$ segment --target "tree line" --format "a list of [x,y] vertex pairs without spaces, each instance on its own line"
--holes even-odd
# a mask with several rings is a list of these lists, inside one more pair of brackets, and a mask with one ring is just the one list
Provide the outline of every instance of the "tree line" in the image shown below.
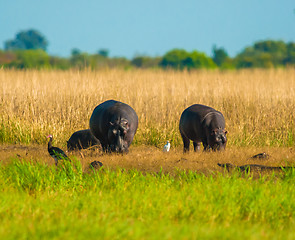
[[0,50],[0,67],[5,68],[9,68],[26,69],[30,68],[39,69],[43,68],[64,69],[79,68],[77,69],[88,68],[95,69],[120,67],[125,69],[132,68],[157,68],[183,70],[202,69],[212,69],[216,68],[225,69],[256,68],[269,68],[278,67],[295,66],[295,42],[289,42],[269,40],[255,42],[252,46],[247,47],[234,57],[230,57],[225,49],[213,46],[212,51],[212,56],[208,56],[204,53],[200,52],[196,50],[189,52],[183,49],[174,49],[159,57],[141,56],[136,56],[130,60],[124,57],[109,57],[109,51],[106,49],[100,49],[97,53],[93,54],[82,52],[78,49],[73,49],[70,57],[66,58],[51,56],[46,52],[48,46],[48,42],[44,36],[36,30],[31,29],[26,31],[21,31],[17,33],[14,39],[8,40],[4,43],[4,50]]

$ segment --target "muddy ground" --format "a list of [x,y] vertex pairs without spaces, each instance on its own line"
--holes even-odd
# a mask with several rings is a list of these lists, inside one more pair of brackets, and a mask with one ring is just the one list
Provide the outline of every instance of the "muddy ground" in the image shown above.
[[[208,174],[215,172],[224,172],[224,169],[217,165],[220,163],[230,163],[236,165],[256,164],[268,166],[290,166],[295,165],[295,148],[253,148],[247,147],[243,148],[233,147],[229,147],[223,152],[204,152],[183,154],[181,147],[172,149],[167,153],[163,153],[161,149],[150,146],[141,146],[135,147],[131,146],[129,154],[124,155],[112,154],[104,154],[99,150],[85,150],[67,153],[70,158],[75,158],[81,161],[84,171],[88,171],[90,163],[94,161],[98,161],[102,162],[105,168],[116,169],[116,168],[135,169],[145,172],[157,172],[161,171],[172,174],[179,170],[190,170]],[[54,161],[47,151],[47,145],[0,145],[0,161],[4,164],[8,163],[13,159],[17,158],[29,161],[36,161],[45,163],[49,165],[53,165]],[[267,154],[267,158],[250,158],[254,155],[263,152]]]

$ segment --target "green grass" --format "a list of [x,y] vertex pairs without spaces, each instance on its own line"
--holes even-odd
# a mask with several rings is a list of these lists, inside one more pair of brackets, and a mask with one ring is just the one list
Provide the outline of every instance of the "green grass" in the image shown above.
[[0,166],[0,239],[160,239],[283,239],[295,239],[295,193],[294,189],[295,181],[295,171],[290,171],[282,175],[270,176],[254,180],[249,176],[219,174],[207,176],[193,172],[179,172],[173,176],[161,173],[144,173],[134,170],[126,171],[122,169],[114,170],[103,169],[97,171],[83,172],[79,162],[75,162],[73,166],[67,163],[57,168],[36,162],[26,162],[15,159],[8,164]]

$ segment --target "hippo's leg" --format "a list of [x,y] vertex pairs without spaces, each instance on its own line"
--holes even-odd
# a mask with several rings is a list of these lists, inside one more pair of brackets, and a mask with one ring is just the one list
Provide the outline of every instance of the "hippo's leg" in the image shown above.
[[204,141],[201,143],[203,143],[204,151],[209,151],[210,149],[210,147],[208,143]]
[[190,141],[185,135],[181,133],[181,135],[183,140],[184,148],[184,152],[188,152],[189,151]]
[[108,145],[104,143],[101,142],[101,144],[103,152],[108,152]]
[[193,142],[194,150],[196,152],[200,150],[200,142]]
[[67,149],[68,151],[72,151],[73,149],[73,147],[69,141],[67,141]]
[[77,146],[79,150],[80,149],[83,149],[83,146],[80,139],[79,138]]

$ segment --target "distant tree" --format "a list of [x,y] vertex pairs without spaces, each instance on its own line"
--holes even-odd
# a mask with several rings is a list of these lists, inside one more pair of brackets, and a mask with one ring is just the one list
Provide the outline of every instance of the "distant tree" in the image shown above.
[[38,50],[23,50],[15,51],[16,55],[16,60],[12,62],[7,66],[9,67],[13,67],[23,69],[33,68],[36,69],[45,68],[49,68],[50,66],[50,58],[46,52],[40,49],[36,49]]
[[288,58],[289,50],[287,44],[282,41],[265,40],[267,41],[261,41],[254,43],[254,45],[250,47],[247,47],[239,54],[235,58],[238,68],[247,68],[251,67],[258,68],[264,68],[284,66],[291,58]]
[[263,55],[266,53],[270,55],[271,57],[271,61],[274,66],[279,66],[284,64],[283,62],[284,60],[287,56],[287,44],[282,41],[278,41],[268,40],[266,41],[261,41],[254,44],[254,50],[259,52]]
[[131,62],[132,65],[137,67],[140,68],[143,66],[144,62],[144,57],[140,56],[136,56],[138,57],[133,58]]
[[4,51],[0,50],[0,67],[9,65],[11,63],[15,61],[16,61],[16,54],[13,52]]
[[190,53],[184,50],[180,49],[175,49],[170,51],[164,55],[161,62],[160,61],[160,66],[164,67],[165,68],[172,68],[180,70],[187,69],[191,69],[210,68],[214,68],[217,66],[216,65],[210,57],[206,56],[206,54],[196,51],[194,51]]
[[289,44],[288,42],[287,49],[287,56],[284,61],[285,64],[295,64],[295,43],[291,42]]
[[203,68],[210,69],[216,68],[216,65],[213,60],[204,53],[196,51],[194,51],[190,53],[188,58],[184,61],[188,61],[187,60],[191,61],[191,63],[186,65],[188,69],[194,68],[195,69],[199,69]]
[[281,52],[279,53],[285,54],[286,52],[286,45],[283,41],[279,41],[268,40],[264,41],[260,41],[253,44],[255,45],[253,46],[256,51],[266,52],[271,53],[276,53]]
[[71,54],[72,56],[76,56],[81,54],[81,51],[79,49],[75,48],[71,50]]
[[185,65],[185,60],[189,57],[189,53],[186,51],[182,49],[173,49],[165,54],[163,57],[161,63],[160,61],[160,66],[164,68],[172,68],[181,70],[184,69]]
[[130,66],[130,62],[127,58],[123,57],[116,57],[108,59],[107,64],[109,68],[116,68],[116,67],[118,68],[129,69],[131,65]]
[[107,49],[101,49],[98,51],[98,55],[105,57],[108,57],[109,55],[109,50]]
[[223,65],[221,64],[224,64],[228,58],[229,58],[227,53],[224,48],[217,48],[215,44],[213,47],[213,58],[212,58],[213,60],[219,67]]
[[5,50],[22,50],[37,49],[41,49],[45,51],[46,51],[48,44],[47,40],[46,39],[41,33],[36,30],[31,29],[26,31],[21,31],[17,33],[15,39],[11,40],[7,40],[4,45]]
[[23,49],[24,51],[25,47],[24,43],[16,39],[13,40],[9,40],[5,41],[4,45],[4,49],[7,50],[18,50]]
[[71,51],[70,63],[72,67],[78,68],[81,69],[89,66],[90,60],[90,55],[86,53],[80,52],[82,51],[77,48],[73,48]]
[[132,65],[139,68],[156,68],[158,67],[160,62],[162,59],[161,57],[157,57],[141,56],[137,56],[133,58],[131,62]]
[[255,50],[253,47],[246,47],[241,53],[236,56],[236,64],[237,68],[266,68],[273,67],[272,59],[270,54],[268,53],[263,52]]
[[51,67],[55,69],[59,69],[64,70],[70,69],[71,65],[69,59],[67,58],[63,58],[54,56],[50,56],[49,62]]

